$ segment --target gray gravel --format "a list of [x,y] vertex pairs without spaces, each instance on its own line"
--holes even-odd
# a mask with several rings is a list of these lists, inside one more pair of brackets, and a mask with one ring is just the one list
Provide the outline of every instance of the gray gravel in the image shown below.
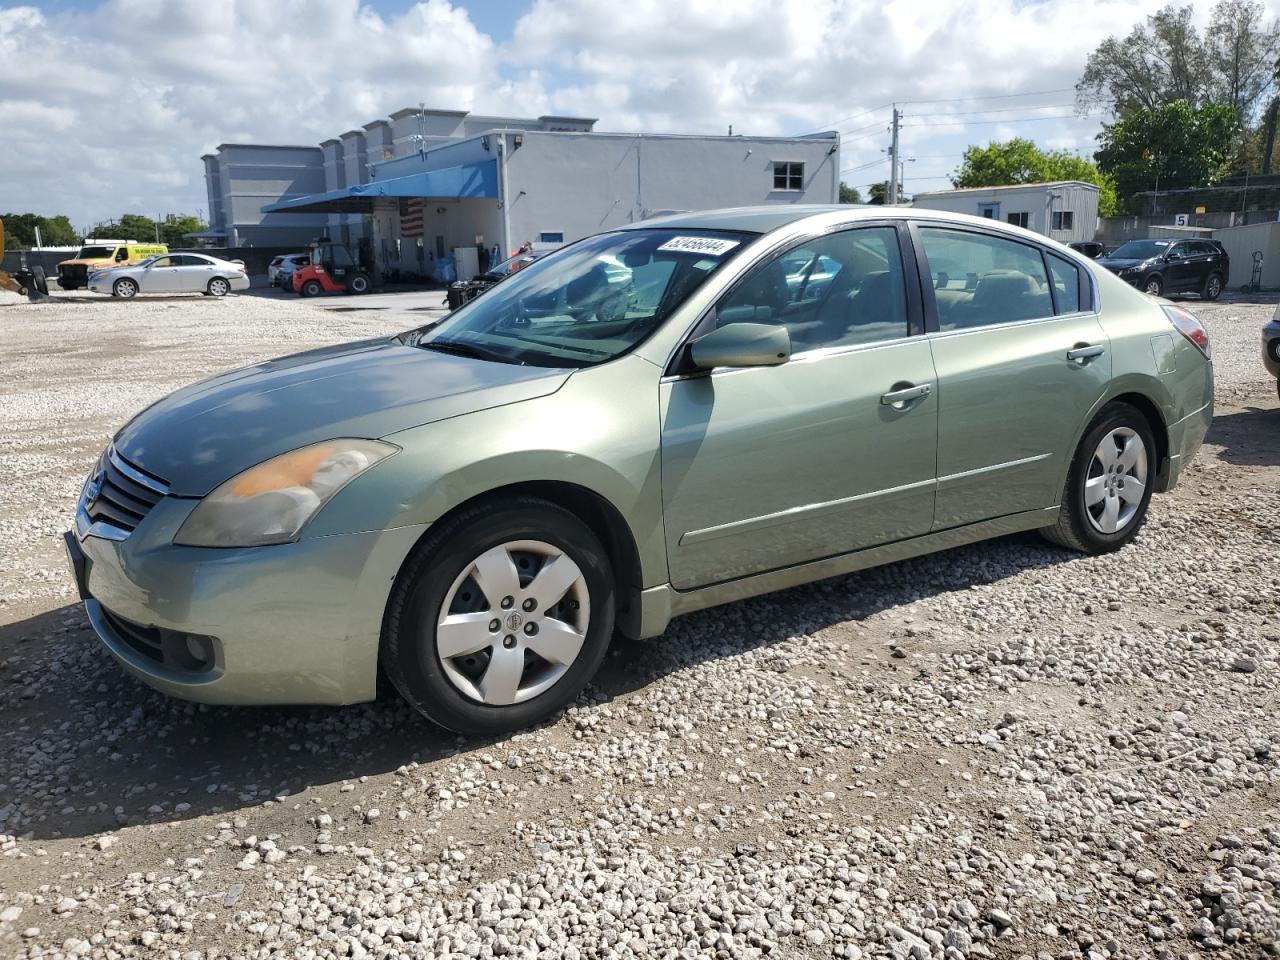
[[195,376],[292,349],[389,330],[388,319],[251,298],[0,306],[6,344],[0,386],[0,543],[0,858],[0,956],[209,957],[825,957],[964,958],[1260,957],[1280,954],[1280,730],[1277,725],[1280,559],[1280,410],[1256,359],[1257,333],[1270,305],[1187,303],[1208,320],[1217,358],[1220,412],[1209,442],[1175,494],[1155,499],[1149,524],[1133,546],[1105,558],[1080,558],[1021,535],[688,616],[655,641],[616,644],[601,675],[574,708],[539,729],[489,743],[462,742],[431,727],[393,699],[346,709],[220,709],[171,702],[128,679],[97,646],[72,599],[56,541],[84,472],[111,432],[136,408]]

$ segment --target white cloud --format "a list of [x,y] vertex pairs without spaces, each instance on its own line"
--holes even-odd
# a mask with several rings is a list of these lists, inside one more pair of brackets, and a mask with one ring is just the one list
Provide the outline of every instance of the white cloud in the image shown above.
[[[193,209],[206,205],[200,154],[227,140],[314,143],[404,106],[418,104],[508,114],[558,113],[599,117],[601,129],[687,132],[800,133],[843,121],[842,167],[872,164],[882,156],[888,110],[863,112],[891,101],[904,102],[903,152],[921,158],[907,169],[908,188],[938,189],[966,144],[1015,134],[1089,153],[1098,120],[1063,119],[1087,53],[1107,34],[1124,33],[1160,0],[925,0],[912,4],[843,0],[665,0],[535,0],[501,44],[479,30],[461,3],[427,0],[384,15],[354,0],[170,0],[108,0],[89,11],[47,14],[32,6],[0,7],[0,209],[65,212],[81,225],[130,210],[147,213]],[[943,99],[1060,90],[1022,99],[946,103]],[[883,163],[847,173],[853,184],[884,178]],[[1019,108],[977,116],[981,108]]]

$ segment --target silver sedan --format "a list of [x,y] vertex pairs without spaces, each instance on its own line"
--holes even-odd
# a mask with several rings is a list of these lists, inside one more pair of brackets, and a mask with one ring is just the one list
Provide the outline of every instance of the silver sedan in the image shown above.
[[248,289],[250,284],[244,264],[238,261],[229,261],[201,254],[167,254],[150,258],[131,265],[98,271],[90,275],[88,283],[89,290],[127,299],[142,293],[200,293],[220,298],[230,292]]

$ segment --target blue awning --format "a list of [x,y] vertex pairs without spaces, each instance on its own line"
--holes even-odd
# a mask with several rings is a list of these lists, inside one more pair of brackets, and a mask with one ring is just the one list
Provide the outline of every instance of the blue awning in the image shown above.
[[263,213],[312,213],[335,212],[341,213],[372,212],[377,198],[412,198],[437,199],[494,198],[498,196],[496,159],[433,170],[280,201],[261,208]]

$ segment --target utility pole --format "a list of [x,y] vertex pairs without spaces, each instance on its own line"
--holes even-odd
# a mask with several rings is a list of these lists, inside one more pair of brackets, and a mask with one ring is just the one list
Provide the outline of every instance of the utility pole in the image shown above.
[[890,168],[890,173],[886,196],[886,204],[891,205],[896,204],[898,199],[898,161],[900,113],[894,103],[892,115],[892,133],[891,146],[889,150]]

